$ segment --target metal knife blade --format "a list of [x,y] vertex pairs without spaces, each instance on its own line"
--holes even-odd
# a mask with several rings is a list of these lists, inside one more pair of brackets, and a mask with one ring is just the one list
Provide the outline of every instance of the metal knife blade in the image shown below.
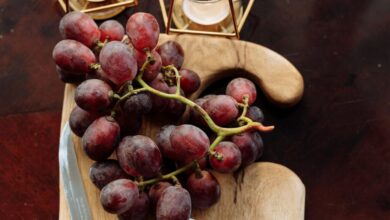
[[73,143],[71,137],[71,132],[68,121],[64,127],[60,139],[59,154],[59,158],[60,174],[62,178],[66,200],[67,200],[71,218],[73,220],[88,220],[92,219],[90,210],[84,187],[78,165]]

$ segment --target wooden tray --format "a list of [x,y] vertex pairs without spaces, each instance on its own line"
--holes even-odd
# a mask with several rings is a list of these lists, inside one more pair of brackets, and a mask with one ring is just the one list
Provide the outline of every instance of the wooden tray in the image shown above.
[[[174,36],[169,36],[161,34],[160,43],[169,40],[175,40],[183,46],[185,53],[185,59],[183,67],[196,71],[202,79],[201,89],[191,97],[196,97],[211,83],[223,77],[219,72],[230,69],[239,68],[252,73],[249,77],[255,80],[269,100],[279,106],[284,107],[293,106],[301,99],[303,92],[303,78],[291,63],[276,53],[264,47],[248,42],[201,36],[190,36],[186,35]],[[254,164],[248,167],[235,178],[230,174],[222,174],[214,173],[221,185],[222,193],[220,202],[206,211],[193,210],[193,217],[197,220],[233,220],[288,219],[295,220],[304,219],[305,188],[301,181],[292,171],[285,167],[277,164],[264,162]],[[83,153],[79,137],[73,136],[73,140],[80,170],[93,218],[97,220],[110,220],[117,219],[115,215],[110,214],[104,211],[100,204],[99,197],[99,191],[91,182],[88,176],[89,168],[93,162]],[[61,128],[65,124],[69,117],[71,111],[75,105],[73,97],[74,97],[75,86],[67,84],[65,88]],[[63,182],[60,177],[60,202],[59,219],[70,219],[66,198],[64,196]],[[161,126],[161,122],[152,124],[145,120],[141,133],[153,137]]]

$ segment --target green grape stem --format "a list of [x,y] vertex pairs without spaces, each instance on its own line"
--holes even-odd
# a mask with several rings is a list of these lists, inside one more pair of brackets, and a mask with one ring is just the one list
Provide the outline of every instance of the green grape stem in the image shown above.
[[[256,130],[264,132],[272,131],[275,126],[265,126],[261,123],[253,121],[245,116],[247,112],[248,104],[248,96],[244,96],[243,104],[238,105],[243,108],[242,114],[237,120],[240,122],[246,122],[245,126],[241,123],[239,127],[230,128],[218,126],[203,108],[191,100],[185,97],[180,94],[180,74],[176,67],[172,65],[161,67],[165,70],[172,70],[175,74],[177,90],[174,94],[165,93],[155,89],[148,85],[142,78],[144,72],[148,66],[154,62],[152,55],[149,51],[146,51],[147,55],[147,59],[142,66],[135,80],[140,84],[141,88],[129,91],[129,92],[119,98],[113,109],[112,114],[115,114],[115,110],[121,101],[125,100],[132,95],[141,92],[146,91],[166,99],[174,99],[179,101],[192,108],[198,112],[205,121],[211,130],[217,134],[217,137],[210,146],[208,151],[208,155],[216,157],[219,161],[223,159],[222,155],[215,152],[215,148],[225,137],[241,133],[247,131]],[[184,172],[189,169],[198,167],[197,161],[194,161],[170,173],[151,179],[144,181],[139,181],[138,185],[141,189],[147,185],[154,184],[162,180],[166,180],[171,179],[175,180],[176,176]]]

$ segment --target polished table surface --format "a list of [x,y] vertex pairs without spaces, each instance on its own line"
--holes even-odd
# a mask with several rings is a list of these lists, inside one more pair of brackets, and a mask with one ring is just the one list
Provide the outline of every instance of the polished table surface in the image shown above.
[[[275,108],[260,96],[260,106],[265,112],[267,124],[273,124],[278,127],[274,132],[264,135],[266,147],[262,160],[283,164],[297,173],[305,185],[307,190],[305,215],[307,219],[390,219],[390,0],[299,0],[257,0],[241,34],[243,40],[254,42],[273,49],[291,61],[303,75],[305,82],[305,93],[302,101],[294,108],[283,110]],[[64,86],[58,79],[51,57],[52,48],[60,39],[58,24],[61,14],[55,0],[0,0],[0,218],[5,219],[58,219],[58,149],[61,109]],[[140,6],[126,11],[117,17],[122,23],[135,11],[145,11],[153,13],[163,26],[158,1],[141,1]]]

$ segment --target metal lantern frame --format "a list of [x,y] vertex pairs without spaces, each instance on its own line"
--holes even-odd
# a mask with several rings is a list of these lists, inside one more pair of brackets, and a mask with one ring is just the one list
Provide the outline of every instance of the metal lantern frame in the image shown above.
[[[119,7],[129,7],[138,5],[138,0],[128,0],[120,2],[105,5],[103,6],[94,7],[81,10],[79,11],[85,13],[90,13],[102,11],[112,9]],[[70,0],[58,0],[62,8],[65,12],[66,13],[70,11]]]
[[230,14],[231,12],[234,28],[234,32],[230,33],[222,32],[209,31],[195,30],[191,30],[175,28],[172,28],[172,18],[173,14],[174,0],[170,0],[169,10],[167,15],[166,6],[164,0],[159,0],[161,8],[163,18],[166,29],[166,33],[168,34],[172,33],[193,34],[208,35],[215,36],[232,37],[236,37],[238,40],[240,37],[239,32],[240,32],[246,20],[253,5],[255,0],[249,0],[244,12],[240,21],[237,24],[237,20],[233,4],[233,0],[229,0]]

